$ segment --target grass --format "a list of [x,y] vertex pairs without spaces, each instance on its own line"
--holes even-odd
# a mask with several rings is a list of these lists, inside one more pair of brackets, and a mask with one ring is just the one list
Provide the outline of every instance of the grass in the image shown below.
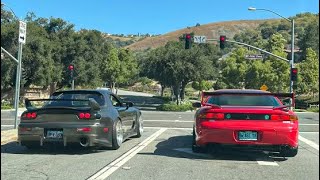
[[311,107],[313,108],[308,108],[307,111],[312,112],[318,112],[319,114],[319,107]]

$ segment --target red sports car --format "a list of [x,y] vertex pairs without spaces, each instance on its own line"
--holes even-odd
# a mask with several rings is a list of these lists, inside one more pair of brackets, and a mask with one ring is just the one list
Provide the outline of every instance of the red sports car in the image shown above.
[[291,98],[294,103],[294,98],[293,93],[271,93],[266,91],[256,90],[226,89],[209,92],[203,92],[201,103],[194,103],[193,106],[199,108],[195,115],[195,122],[193,130],[193,139],[192,150],[195,152],[200,152],[209,146],[214,149],[220,146],[242,147],[258,149],[275,152],[279,152],[281,156],[288,157],[293,157],[297,155],[298,149],[298,119],[296,114],[283,104],[280,98]]

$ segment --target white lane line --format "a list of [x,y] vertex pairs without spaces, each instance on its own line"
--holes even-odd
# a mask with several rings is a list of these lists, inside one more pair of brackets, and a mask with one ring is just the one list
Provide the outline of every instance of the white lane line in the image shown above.
[[[181,129],[182,130],[192,130],[192,128],[178,128],[180,127],[176,128],[167,128],[166,126],[166,129],[172,130],[170,129],[179,130]],[[148,127],[144,126],[144,129],[160,129],[165,127]]]
[[165,131],[168,129],[166,128],[162,128],[156,132],[140,143],[136,146],[131,149],[120,157],[109,164],[95,174],[91,176],[88,180],[101,179],[105,179],[109,176],[115,171],[123,165],[133,157],[145,147],[149,144],[159,136]]
[[319,145],[315,143],[314,142],[307,139],[299,135],[299,140],[300,140],[305,143],[317,150],[319,151]]
[[311,126],[319,126],[319,124],[300,124],[298,125]]
[[319,132],[299,132],[299,134],[319,134]]
[[1,125],[1,127],[13,127],[15,125]]
[[191,123],[189,122],[193,122],[195,121],[191,121],[177,120],[142,120],[145,122],[183,122],[183,123],[188,122]]
[[269,166],[279,166],[276,162],[272,161],[264,161],[257,159],[257,163],[260,165]]

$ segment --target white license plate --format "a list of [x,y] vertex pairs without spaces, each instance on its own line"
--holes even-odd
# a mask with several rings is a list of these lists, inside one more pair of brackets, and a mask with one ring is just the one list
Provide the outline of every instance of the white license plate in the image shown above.
[[49,130],[47,132],[47,137],[46,135],[47,138],[60,139],[63,137],[63,131],[59,131]]
[[241,140],[251,140],[256,141],[257,139],[257,135],[258,133],[254,131],[239,131],[238,135],[238,139]]

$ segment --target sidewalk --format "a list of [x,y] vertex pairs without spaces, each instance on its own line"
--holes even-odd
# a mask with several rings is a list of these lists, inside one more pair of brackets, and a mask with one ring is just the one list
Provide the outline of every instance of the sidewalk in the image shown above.
[[8,142],[17,141],[17,129],[13,129],[11,130],[7,130],[1,131],[1,145],[8,143]]

